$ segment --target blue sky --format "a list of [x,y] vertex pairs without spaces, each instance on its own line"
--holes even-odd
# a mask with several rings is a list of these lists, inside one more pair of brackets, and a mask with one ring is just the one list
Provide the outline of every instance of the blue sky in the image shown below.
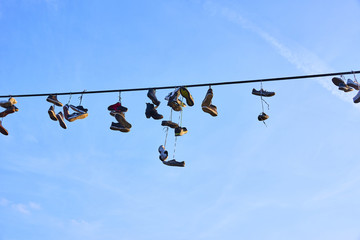
[[[127,92],[122,94],[123,105],[129,108],[125,118],[134,126],[129,133],[113,132],[109,128],[113,119],[106,108],[117,101],[118,93],[84,95],[82,104],[89,109],[89,117],[69,124],[66,131],[48,118],[46,97],[17,98],[19,111],[4,118],[3,125],[9,130],[9,136],[0,136],[2,154],[0,161],[0,240],[45,239],[211,239],[360,239],[360,183],[357,147],[357,124],[360,117],[359,107],[351,101],[355,92],[341,93],[331,82],[330,78],[265,83],[263,88],[277,92],[269,101],[267,127],[256,119],[262,108],[260,100],[251,94],[252,88],[260,88],[259,83],[214,87],[213,103],[218,107],[219,116],[215,118],[201,111],[201,103],[208,88],[190,88],[196,106],[183,109],[183,124],[189,132],[177,139],[176,160],[186,162],[186,168],[165,167],[158,159],[158,146],[164,143],[165,133],[159,121],[145,118],[146,92]],[[337,1],[238,1],[226,0],[120,1],[0,0],[0,95],[32,93],[115,89],[201,83],[359,70],[360,2],[351,0]],[[171,112],[164,99],[169,90],[157,91],[161,104],[158,110],[167,119]],[[174,148],[174,137],[170,131],[167,147],[172,157]],[[78,96],[72,96],[70,104],[78,105]],[[59,96],[60,101],[67,104],[69,96]]]

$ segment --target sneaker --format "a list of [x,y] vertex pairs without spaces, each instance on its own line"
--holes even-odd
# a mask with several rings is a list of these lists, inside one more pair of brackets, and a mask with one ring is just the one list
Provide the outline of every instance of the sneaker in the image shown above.
[[61,112],[59,112],[56,116],[58,120],[60,125],[63,129],[67,129],[67,127],[65,123],[63,113]]
[[357,81],[357,80],[354,81],[350,79],[347,80],[347,85],[357,90],[359,90],[360,89],[360,85]]
[[171,107],[174,111],[181,111],[182,109],[182,103],[178,98],[180,94],[180,88],[176,88],[173,92],[168,95],[165,99],[167,98],[168,99],[168,103],[167,105]]
[[13,105],[11,106],[6,108],[6,110],[0,113],[0,117],[4,117],[7,116],[7,115],[15,112],[19,110]]
[[0,101],[0,106],[4,108],[7,108],[17,103],[17,100],[16,102],[15,98],[10,97],[7,101]]
[[209,106],[202,106],[202,110],[207,113],[208,113],[212,116],[214,117],[218,115],[217,111],[217,107],[214,105],[210,104]]
[[187,133],[188,132],[186,128],[184,127],[179,127],[175,128],[175,136],[181,136]]
[[58,102],[57,95],[49,95],[46,100],[51,103],[55,104],[57,106],[62,107],[63,105],[59,100]]
[[181,95],[186,99],[186,102],[188,106],[193,106],[194,104],[194,102],[193,98],[190,93],[186,87],[181,87],[180,90]]
[[359,103],[360,101],[360,90],[353,98],[353,102],[355,103]]
[[156,94],[156,90],[154,89],[149,89],[147,95],[147,97],[151,99],[151,100],[154,105],[159,106],[160,104],[160,102],[157,98],[155,94]]
[[87,117],[88,117],[88,113],[87,112],[83,113],[75,112],[71,114],[69,112],[69,107],[70,107],[67,103],[63,108],[64,116],[67,121],[72,122],[79,119],[83,119]]
[[333,77],[332,80],[333,83],[337,86],[338,86],[343,83],[344,84],[345,84],[344,80],[341,78],[337,77]]
[[150,103],[146,103],[147,107],[146,106],[146,110],[145,112],[146,118],[150,118],[151,117],[156,120],[162,119],[163,117],[163,115],[159,114],[156,109],[154,105]]
[[130,129],[125,127],[119,123],[115,123],[113,121],[110,127],[111,130],[115,130],[123,132],[129,132],[130,130]]
[[120,102],[118,102],[114,104],[109,106],[108,109],[110,111],[114,110],[116,111],[127,112],[128,109],[126,107],[122,106]]
[[49,116],[51,120],[56,121],[58,120],[55,113],[53,104],[49,109],[48,112]]
[[275,95],[275,92],[272,92],[261,89],[258,91],[254,88],[253,87],[252,94],[254,95],[266,97],[270,97]]
[[269,117],[266,113],[262,112],[258,117],[259,122],[260,121],[264,121],[268,119]]
[[164,146],[162,145],[161,145],[158,150],[160,154],[159,158],[161,161],[165,161],[168,157],[168,151],[166,151]]
[[89,110],[80,105],[78,106],[70,105],[70,108],[75,111],[79,113],[87,113],[88,111]]
[[0,132],[4,135],[8,135],[8,131],[2,126],[2,121],[0,121]]
[[210,88],[209,88],[203,101],[201,106],[203,107],[206,106],[210,106],[213,96],[213,90]]
[[346,84],[344,83],[346,82],[340,82],[339,85],[339,90],[341,90],[345,92],[349,92],[355,90]]
[[169,128],[174,128],[174,129],[179,127],[179,125],[178,124],[171,121],[162,121],[161,125],[164,126],[171,127]]
[[185,166],[185,162],[184,161],[180,162],[179,162],[174,159],[167,161],[163,161],[163,165],[164,164],[168,166],[183,167]]
[[121,113],[115,115],[116,120],[123,126],[126,128],[130,128],[129,129],[133,126],[128,122],[126,121],[125,117],[125,113],[121,112]]

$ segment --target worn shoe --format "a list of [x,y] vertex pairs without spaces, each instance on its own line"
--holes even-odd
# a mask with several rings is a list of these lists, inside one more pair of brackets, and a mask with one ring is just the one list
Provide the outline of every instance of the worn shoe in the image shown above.
[[263,112],[258,116],[258,120],[260,121],[264,121],[268,119],[270,117],[268,115]]
[[353,102],[355,103],[359,103],[360,101],[360,90],[353,98]]
[[332,81],[335,85],[339,87],[339,85],[343,83],[344,84],[345,84],[344,80],[341,78],[337,77],[333,77],[332,80]]
[[179,127],[175,128],[175,136],[181,136],[187,133],[188,132],[186,128],[187,127]]
[[51,103],[55,104],[57,106],[62,107],[63,105],[59,100],[58,102],[57,95],[49,95],[46,100]]
[[179,162],[174,159],[167,161],[163,161],[163,165],[164,164],[168,166],[183,167],[185,166],[185,162],[184,161],[180,162]]
[[275,95],[275,92],[272,92],[261,89],[258,91],[254,88],[253,87],[252,94],[254,95],[266,97],[270,97]]
[[179,127],[179,125],[178,124],[171,121],[162,121],[161,125],[164,126],[171,127],[169,128],[174,128],[174,129]]
[[150,118],[151,117],[156,120],[162,119],[163,117],[163,115],[159,114],[156,109],[154,105],[150,103],[146,103],[147,107],[146,106],[146,110],[145,112],[146,118]]
[[63,113],[61,112],[59,112],[56,116],[58,120],[60,125],[63,129],[67,129],[67,127],[65,123]]
[[8,135],[8,131],[2,126],[2,121],[0,121],[0,132],[4,135]]
[[15,112],[19,110],[13,105],[11,106],[6,108],[6,110],[0,113],[0,117],[4,117],[7,116],[7,115]]
[[114,110],[116,111],[127,112],[128,109],[126,107],[122,106],[120,102],[118,102],[114,104],[109,106],[108,109],[110,111]]
[[186,102],[188,106],[194,106],[194,102],[193,98],[190,93],[186,87],[181,87],[180,90],[181,95],[186,99]]
[[210,104],[209,106],[203,106],[202,109],[204,112],[208,113],[212,116],[214,117],[218,116],[217,107],[214,105]]
[[149,99],[150,97],[150,99],[154,105],[158,106],[160,105],[160,101],[157,99],[156,94],[156,90],[154,89],[149,89],[147,95]]
[[18,102],[15,100],[16,99],[11,97],[6,101],[0,101],[0,106],[4,108],[6,108],[10,107]]
[[115,117],[118,122],[123,126],[126,128],[130,128],[129,129],[133,126],[128,122],[126,121],[125,117],[125,113],[121,112],[122,113],[115,114]]
[[124,127],[126,126],[121,125],[121,123],[115,123],[113,121],[110,127],[111,130],[115,130],[123,132],[129,132],[130,130],[131,129]]
[[212,102],[213,94],[213,90],[210,88],[209,88],[203,101],[202,100],[202,105],[201,105],[202,107],[206,106],[210,106],[211,102]]
[[158,150],[160,154],[159,158],[161,161],[165,161],[168,157],[168,151],[166,151],[164,146],[162,145],[161,144]]
[[88,113],[87,112],[83,113],[75,112],[71,114],[69,112],[69,107],[70,107],[67,103],[63,108],[64,116],[67,121],[72,122],[79,119],[83,119],[87,117],[88,117]]
[[56,121],[58,120],[55,113],[53,105],[49,108],[48,113],[51,120]]
[[357,80],[354,81],[350,79],[347,80],[347,85],[357,90],[359,90],[360,89],[360,85],[357,81]]
[[174,111],[181,111],[182,109],[182,103],[178,98],[180,94],[180,88],[176,88],[175,90],[168,95],[165,99],[168,99],[168,103],[167,105],[171,107]]
[[78,106],[70,105],[70,108],[75,111],[79,113],[87,113],[88,111],[89,110],[80,105]]
[[345,92],[349,92],[355,90],[346,84],[344,83],[346,82],[340,82],[339,85],[339,90],[341,90]]

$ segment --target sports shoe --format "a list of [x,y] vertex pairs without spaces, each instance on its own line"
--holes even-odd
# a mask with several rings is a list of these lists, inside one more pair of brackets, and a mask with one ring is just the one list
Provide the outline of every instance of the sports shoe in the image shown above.
[[341,83],[345,84],[344,80],[342,78],[336,77],[334,77],[333,76],[332,81],[336,86],[339,86]]
[[110,111],[114,110],[116,111],[127,112],[128,109],[126,107],[122,106],[120,102],[118,102],[114,104],[109,106],[108,109]]
[[171,121],[162,121],[161,125],[164,126],[171,127],[169,128],[174,128],[174,129],[179,127],[179,125],[178,124]]
[[341,90],[345,92],[349,92],[355,90],[346,84],[344,83],[346,82],[340,82],[339,85],[339,90]]
[[217,107],[216,106],[211,104],[211,103],[213,96],[213,90],[210,88],[209,88],[203,101],[201,107],[202,105],[202,110],[207,113],[208,113],[213,116],[217,116],[218,115],[217,111]]
[[146,118],[150,118],[151,117],[156,120],[162,119],[163,117],[163,115],[159,114],[156,109],[154,105],[150,103],[146,103],[147,107],[146,106],[146,110],[145,112]]
[[8,131],[2,126],[2,121],[0,121],[0,132],[4,135],[8,135]]
[[185,162],[184,161],[180,162],[179,162],[174,159],[167,161],[163,161],[163,165],[164,164],[168,166],[183,167],[185,166]]
[[159,149],[158,147],[158,150],[160,154],[159,158],[161,161],[165,161],[168,157],[168,151],[166,151],[164,146],[163,145],[160,145]]
[[88,111],[89,110],[80,105],[78,106],[70,105],[70,108],[75,111],[79,113],[87,113]]
[[61,112],[59,112],[56,116],[58,120],[60,125],[63,129],[67,129],[67,127],[65,123],[63,113]]
[[215,105],[210,104],[209,106],[204,106],[203,105],[202,110],[205,112],[210,114],[211,116],[216,117],[218,115],[217,108]]
[[7,115],[15,112],[19,110],[13,105],[11,106],[6,108],[6,110],[0,113],[0,117],[4,117],[7,116]]
[[55,113],[53,105],[49,108],[48,113],[51,120],[56,121],[58,120]]
[[17,103],[17,100],[16,102],[15,98],[10,97],[7,101],[0,101],[0,106],[4,108],[7,108]]
[[49,95],[46,100],[51,103],[55,104],[57,106],[62,107],[63,105],[59,100],[58,102],[57,95]]
[[71,114],[69,112],[69,106],[67,103],[63,108],[64,116],[67,121],[72,122],[79,119],[83,119],[87,117],[88,117],[88,113],[81,113],[75,112]]
[[187,133],[188,132],[186,128],[187,127],[179,127],[175,128],[175,136],[181,136]]
[[181,111],[182,109],[183,104],[182,103],[178,98],[180,94],[180,88],[176,88],[173,92],[168,95],[165,99],[168,99],[168,103],[167,105],[171,107],[174,111]]
[[262,88],[258,91],[254,88],[253,87],[252,94],[254,95],[266,97],[270,97],[275,95],[275,92],[272,92],[264,90]]
[[266,113],[262,112],[258,117],[259,122],[260,121],[264,121],[268,119],[269,117]]
[[129,132],[130,130],[131,129],[127,128],[122,125],[120,124],[122,123],[115,123],[113,121],[110,127],[111,130],[117,130],[123,132]]
[[347,80],[347,85],[357,90],[359,90],[360,89],[360,85],[357,81],[357,80],[354,81],[350,79]]
[[126,121],[125,117],[125,113],[121,112],[122,113],[115,114],[115,117],[118,122],[123,126],[126,128],[130,128],[129,129],[133,126],[128,122]]
[[186,87],[181,87],[180,90],[181,95],[186,99],[186,102],[188,106],[193,106],[194,104],[194,102],[193,98],[190,93]]
[[149,97],[150,99],[154,105],[158,106],[160,105],[160,101],[157,99],[156,94],[156,90],[154,89],[149,89],[147,95],[148,99]]
[[360,90],[353,98],[353,102],[355,103],[359,103],[360,101]]

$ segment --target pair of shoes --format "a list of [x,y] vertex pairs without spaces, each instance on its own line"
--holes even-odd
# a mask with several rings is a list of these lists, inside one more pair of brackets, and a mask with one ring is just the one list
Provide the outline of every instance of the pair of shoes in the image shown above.
[[[333,79],[332,77],[332,81],[337,87],[338,85],[338,89],[345,92],[349,92],[354,90],[351,86],[347,85],[342,78],[336,77],[334,77]],[[347,81],[351,83],[353,81],[349,79],[349,80]],[[353,82],[354,84],[356,83],[354,82]]]
[[171,121],[162,121],[161,125],[164,126],[166,126],[174,129],[179,127],[179,125],[178,124]]
[[[64,104],[63,110],[65,118],[67,121],[72,122],[79,119],[83,119],[87,117],[88,117],[87,108],[85,112],[84,110],[85,110],[81,105],[80,107],[82,108],[78,108],[72,105],[70,105],[66,104],[65,106]],[[71,114],[70,115],[69,108],[72,108],[75,112]]]
[[16,104],[18,102],[14,99],[16,98],[11,97],[6,101],[0,101],[0,106],[4,108],[7,108],[12,106]]
[[175,136],[181,136],[187,133],[188,132],[186,127],[176,127],[174,131],[175,132]]
[[111,130],[123,132],[129,132],[132,126],[125,118],[125,111],[126,113],[128,109],[125,107],[119,102],[109,106],[108,109],[110,111],[110,115],[115,117],[116,121],[117,119],[117,124],[116,122],[112,122],[110,128]]
[[59,125],[64,129],[68,129],[67,128],[66,124],[64,120],[64,116],[62,112],[61,111],[57,114],[56,115],[54,106],[58,106],[61,107],[64,105],[57,99],[57,95],[49,95],[46,100],[47,101],[55,105],[50,106],[49,111],[48,109],[48,114],[51,120],[55,121],[59,121]]
[[275,95],[275,92],[272,92],[264,90],[261,88],[259,91],[254,88],[253,87],[252,94],[254,95],[266,97],[271,97]]
[[8,131],[2,126],[2,121],[0,121],[0,132],[4,135],[8,135]]
[[58,102],[57,95],[52,95],[52,94],[48,96],[46,100],[47,101],[56,105],[57,106],[62,107],[63,105],[59,100]]
[[201,107],[202,105],[202,110],[207,113],[208,113],[212,116],[214,116],[214,117],[218,115],[217,111],[217,107],[216,106],[211,104],[213,96],[213,90],[210,88],[209,88],[203,101]]
[[269,117],[266,113],[262,112],[258,117],[259,122],[260,121],[264,121],[268,119]]
[[177,87],[173,92],[169,93],[167,97],[165,97],[165,100],[168,100],[168,104],[167,105],[171,107],[174,111],[180,111],[183,109],[181,108],[186,106],[183,102],[178,99],[180,95],[181,94],[186,100],[187,105],[190,106],[194,106],[194,101],[192,96],[186,87]]
[[0,117],[4,117],[8,115],[9,114],[11,114],[18,111],[18,108],[14,105],[10,105],[12,106],[6,107],[6,110],[0,113]]
[[150,118],[151,117],[156,120],[162,119],[163,117],[163,115],[159,114],[157,111],[157,107],[154,106],[154,104],[148,103],[146,103],[147,107],[146,106],[146,110],[145,112],[146,118]]

